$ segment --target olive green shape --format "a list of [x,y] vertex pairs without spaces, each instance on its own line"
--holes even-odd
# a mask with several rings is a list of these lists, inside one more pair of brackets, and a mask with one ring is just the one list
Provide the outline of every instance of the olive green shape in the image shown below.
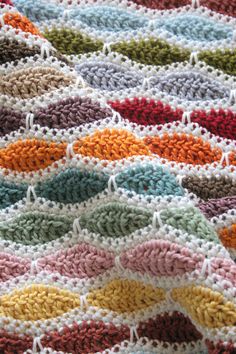
[[151,38],[147,40],[142,39],[137,41],[138,40],[132,40],[128,42],[123,41],[111,46],[112,51],[114,51],[128,57],[132,60],[145,65],[153,65],[160,66],[174,63],[175,62],[181,62],[189,60],[190,54],[188,50],[180,48],[176,46],[170,45],[166,42],[158,39]]
[[45,38],[52,43],[55,48],[63,54],[72,55],[80,54],[102,50],[103,46],[102,42],[98,40],[93,40],[87,36],[80,33],[80,32],[70,29],[66,28],[58,29],[54,28],[50,30],[47,29],[44,33]]

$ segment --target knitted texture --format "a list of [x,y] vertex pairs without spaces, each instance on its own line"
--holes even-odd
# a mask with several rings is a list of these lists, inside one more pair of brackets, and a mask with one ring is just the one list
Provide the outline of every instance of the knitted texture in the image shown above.
[[236,5],[230,0],[13,0],[0,1],[0,295],[0,354],[54,353],[59,354],[104,354],[113,353],[136,354],[234,354],[236,350],[236,73]]

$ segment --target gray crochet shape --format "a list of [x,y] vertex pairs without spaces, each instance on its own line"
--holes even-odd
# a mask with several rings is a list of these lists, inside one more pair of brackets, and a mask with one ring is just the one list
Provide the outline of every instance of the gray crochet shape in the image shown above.
[[201,101],[221,99],[229,97],[230,90],[225,87],[219,82],[210,78],[206,77],[199,73],[187,72],[182,73],[172,73],[160,78],[153,77],[150,81],[150,86],[168,94],[183,99],[190,101],[196,101],[201,100]]
[[76,66],[76,70],[91,87],[98,89],[112,91],[119,90],[136,87],[142,84],[143,80],[143,77],[127,70],[118,65],[111,63],[107,63],[101,62],[97,64],[93,63],[83,63]]

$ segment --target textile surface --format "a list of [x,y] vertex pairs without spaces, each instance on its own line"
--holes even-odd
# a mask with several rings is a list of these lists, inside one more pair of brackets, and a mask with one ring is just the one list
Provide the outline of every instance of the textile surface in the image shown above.
[[236,354],[236,346],[236,78],[236,0],[6,0],[0,2],[0,354],[47,353],[88,354],[92,353],[161,354]]

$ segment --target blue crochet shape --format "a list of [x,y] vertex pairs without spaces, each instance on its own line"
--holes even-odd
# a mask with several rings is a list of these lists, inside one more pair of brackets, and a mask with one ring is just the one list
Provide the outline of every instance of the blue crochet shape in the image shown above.
[[146,26],[148,22],[147,18],[135,15],[130,12],[112,7],[104,6],[94,6],[92,7],[87,7],[83,9],[72,11],[70,12],[69,17],[72,19],[79,20],[84,24],[96,30],[114,32],[124,31],[137,30],[142,28]]
[[165,18],[162,20],[156,22],[156,28],[161,28],[180,38],[196,41],[206,41],[208,42],[227,39],[231,40],[233,36],[233,30],[231,26],[227,25],[211,20],[198,16],[182,15],[176,16],[178,17]]
[[13,0],[13,3],[19,12],[20,12],[28,18],[33,22],[37,22],[61,18],[64,10],[63,7],[40,0]]

